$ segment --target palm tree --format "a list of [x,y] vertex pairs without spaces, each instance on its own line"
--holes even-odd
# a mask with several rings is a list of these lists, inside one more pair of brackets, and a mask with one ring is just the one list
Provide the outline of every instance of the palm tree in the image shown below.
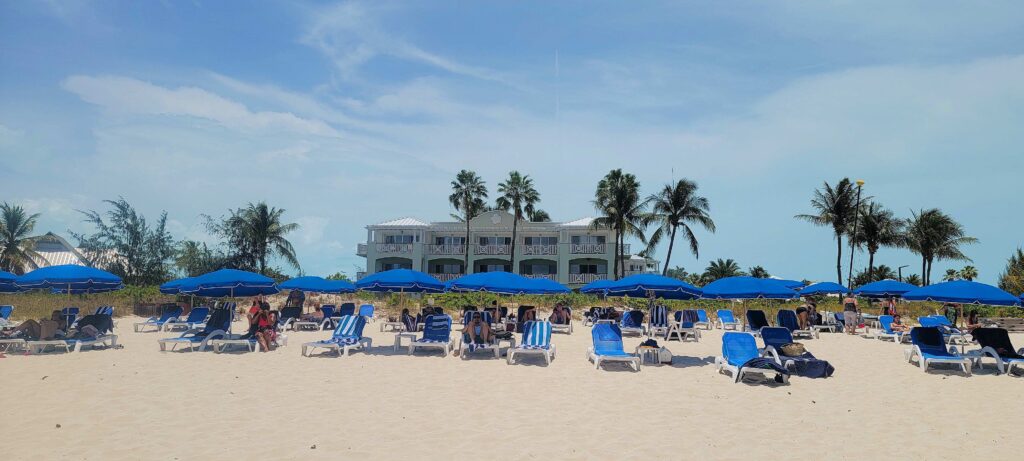
[[511,171],[506,181],[499,183],[498,191],[501,195],[497,198],[496,203],[497,208],[508,211],[514,215],[510,260],[513,274],[517,272],[515,254],[518,222],[524,219],[524,216],[534,214],[536,203],[540,202],[540,196],[534,187],[532,179],[527,175],[523,175],[516,171]]
[[0,269],[20,275],[24,273],[26,266],[33,264],[32,259],[40,256],[34,251],[35,239],[31,236],[40,214],[27,214],[21,206],[13,205],[4,202],[0,207]]
[[749,275],[756,278],[769,278],[770,276],[769,272],[763,267],[758,265],[750,268],[748,270]]
[[947,282],[950,281],[954,281],[959,279],[959,273],[957,270],[953,269],[947,269],[944,275],[942,280]]
[[906,283],[917,286],[922,286],[923,284],[922,280],[920,276],[916,274],[912,274],[907,276],[904,280]]
[[838,283],[843,284],[841,267],[842,253],[842,236],[847,233],[855,218],[856,210],[856,189],[848,178],[843,178],[834,188],[825,181],[823,188],[815,191],[811,202],[816,214],[804,214],[796,215],[795,218],[807,221],[818,226],[830,226],[833,230],[837,243],[837,255],[836,266]]
[[485,183],[475,172],[462,169],[451,183],[452,193],[449,197],[449,202],[458,210],[462,212],[464,221],[466,225],[466,231],[463,273],[469,273],[468,266],[470,238],[470,221],[486,207],[484,201],[487,197],[488,192]]
[[640,186],[634,175],[627,173],[623,173],[621,169],[616,169],[611,171],[599,181],[595,194],[594,206],[596,210],[602,214],[591,223],[591,227],[612,229],[615,234],[615,273],[617,279],[624,274],[624,262],[625,256],[624,245],[626,237],[635,237],[646,245],[646,239],[643,232],[645,226],[644,221],[647,215],[645,211],[646,203],[640,199]]
[[261,274],[267,275],[267,261],[269,257],[278,256],[282,258],[294,268],[300,269],[293,245],[284,237],[289,233],[298,229],[300,224],[294,223],[282,223],[281,218],[285,210],[268,206],[264,201],[256,204],[250,203],[247,208],[236,210],[228,219],[227,225],[235,230],[244,242],[244,245],[258,264],[257,268]]
[[906,232],[903,238],[905,246],[913,252],[921,256],[922,264],[923,284],[928,286],[931,282],[930,274],[934,260],[947,260],[972,261],[960,249],[961,245],[977,243],[977,239],[966,235],[962,225],[938,209],[930,209],[912,213],[912,217],[906,223]]
[[669,235],[669,244],[662,275],[666,275],[672,255],[677,231],[681,229],[693,255],[699,258],[699,251],[698,242],[690,225],[698,224],[710,232],[715,232],[715,225],[709,214],[709,202],[707,198],[697,195],[697,183],[682,178],[674,186],[670,184],[666,185],[659,193],[651,195],[647,200],[652,206],[652,210],[646,219],[645,224],[659,223],[659,227],[652,234],[648,243],[648,252],[652,252],[665,235]]
[[978,277],[978,270],[973,266],[969,265],[961,269],[959,273],[960,278],[968,281],[972,281]]
[[876,202],[870,202],[863,205],[860,214],[860,223],[858,227],[857,239],[858,245],[864,245],[869,253],[868,273],[871,279],[885,279],[873,277],[874,267],[874,256],[881,247],[898,247],[903,242],[902,235],[903,221],[897,219],[891,211],[886,209]]
[[550,216],[545,210],[539,209],[534,209],[532,212],[528,213],[527,218],[529,222],[550,222],[551,220]]
[[883,264],[876,267],[871,273],[873,281],[877,281],[890,279],[895,280],[898,276],[897,272],[893,270],[893,269],[886,265]]
[[722,278],[745,275],[738,264],[732,259],[728,259],[724,260],[720,258],[709,264],[705,270],[704,277],[705,281],[712,282]]

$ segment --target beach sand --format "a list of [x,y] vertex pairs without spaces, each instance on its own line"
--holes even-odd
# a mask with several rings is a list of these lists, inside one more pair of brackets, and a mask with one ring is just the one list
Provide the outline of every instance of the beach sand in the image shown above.
[[[995,374],[991,366],[969,378],[948,370],[925,373],[903,360],[903,345],[833,334],[803,341],[812,353],[831,362],[837,371],[832,379],[792,379],[790,385],[734,384],[729,376],[717,374],[712,361],[720,350],[720,331],[707,331],[700,343],[667,343],[676,357],[672,365],[645,366],[638,374],[619,364],[598,372],[584,357],[590,341],[589,328],[578,325],[573,335],[554,334],[558,358],[547,368],[538,356],[513,367],[482,353],[469,360],[436,354],[410,356],[392,351],[394,333],[380,333],[376,322],[365,328],[375,345],[370,354],[355,352],[351,357],[301,357],[301,343],[329,337],[329,332],[289,332],[290,344],[269,353],[160,352],[156,341],[173,333],[133,333],[131,317],[118,319],[121,349],[35,356],[13,353],[0,360],[0,427],[6,460],[212,459],[709,459],[969,459],[983,453],[987,459],[1020,459],[1019,429],[1024,423],[1023,378]],[[632,350],[643,338],[626,338],[626,350]],[[1014,334],[1015,345],[1024,346],[1024,335]]]

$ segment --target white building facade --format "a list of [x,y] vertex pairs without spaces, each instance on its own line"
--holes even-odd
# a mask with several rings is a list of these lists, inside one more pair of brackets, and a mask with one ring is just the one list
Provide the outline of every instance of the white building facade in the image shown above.
[[[612,230],[592,227],[592,217],[564,223],[520,221],[517,226],[514,265],[512,255],[513,214],[502,211],[489,211],[470,220],[469,239],[465,222],[426,222],[413,218],[405,218],[367,226],[367,242],[358,245],[357,254],[366,257],[366,272],[357,274],[358,278],[377,272],[399,268],[412,269],[428,273],[442,281],[447,281],[468,273],[499,271],[514,272],[528,277],[552,279],[568,286],[579,286],[594,281],[614,278],[615,238]],[[657,272],[659,262],[630,254],[629,244],[624,246],[626,275],[647,272]]]

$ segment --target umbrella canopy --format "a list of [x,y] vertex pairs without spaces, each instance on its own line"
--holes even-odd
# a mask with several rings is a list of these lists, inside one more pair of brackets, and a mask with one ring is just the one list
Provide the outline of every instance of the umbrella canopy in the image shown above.
[[747,276],[738,276],[719,279],[703,287],[703,297],[709,299],[753,299],[757,298],[772,299],[792,299],[800,296],[797,292],[781,284],[777,280],[756,278]]
[[539,294],[559,294],[572,292],[569,288],[553,280],[542,278],[530,279],[533,284],[537,287]]
[[355,284],[356,288],[360,290],[380,292],[422,292],[439,293],[445,291],[445,284],[423,272],[406,269],[395,269],[381,272],[364,277]]
[[847,287],[834,282],[822,282],[810,285],[800,290],[800,295],[803,296],[829,294],[844,294],[849,291]]
[[10,293],[22,291],[22,289],[15,283],[17,277],[13,274],[4,271],[0,271],[0,293]]
[[657,297],[668,299],[692,299],[699,298],[702,293],[699,288],[677,279],[656,274],[636,274],[610,283],[603,288],[609,296],[647,297],[651,291]]
[[516,274],[508,272],[494,271],[496,272],[484,272],[465,275],[449,282],[447,286],[450,291],[459,291],[463,292],[474,291],[479,291],[503,294],[544,294],[543,290],[537,279],[532,279]]
[[190,282],[194,278],[188,277],[190,278],[183,278],[170,281],[163,284],[159,286],[159,291],[164,294],[179,294],[182,286]]
[[905,293],[919,288],[914,285],[890,279],[865,284],[853,291],[858,296],[873,298],[900,297]]
[[345,293],[351,293],[355,291],[355,287],[352,283],[341,280],[327,280],[323,278],[314,276],[306,276],[291,279],[280,284],[277,287],[284,290],[298,290],[310,292],[336,294]]
[[179,293],[205,297],[237,297],[276,294],[279,290],[273,279],[256,273],[233,269],[223,269],[188,279],[179,286]]
[[782,279],[769,278],[769,279],[781,284],[787,288],[795,290],[799,290],[804,287],[804,283],[802,281]]
[[41,268],[30,272],[16,279],[16,284],[24,289],[50,289],[56,292],[77,294],[82,293],[95,293],[113,291],[124,288],[120,277],[105,271],[87,266],[75,265],[59,265]]
[[903,294],[904,299],[912,301],[930,301],[1001,306],[1017,306],[1021,305],[1021,300],[1011,294],[991,285],[971,281],[959,280],[936,284],[911,290]]
[[585,285],[578,290],[582,293],[605,293],[609,285],[614,281],[605,279],[603,280],[596,280]]

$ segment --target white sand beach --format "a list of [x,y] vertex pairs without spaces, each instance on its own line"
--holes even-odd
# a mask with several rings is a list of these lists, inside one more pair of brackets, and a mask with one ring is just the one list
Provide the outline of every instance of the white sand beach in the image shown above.
[[[392,351],[394,333],[381,333],[373,322],[365,330],[375,341],[370,353],[355,352],[349,357],[301,357],[301,343],[328,337],[329,332],[290,332],[290,344],[269,353],[160,352],[156,341],[173,333],[132,333],[130,317],[118,319],[121,349],[35,356],[13,353],[0,360],[0,431],[5,442],[5,460],[211,459],[680,459],[880,459],[963,459],[983,453],[987,459],[1014,459],[1020,454],[1016,431],[1024,421],[1024,405],[1019,395],[1024,378],[995,375],[992,366],[969,377],[950,371],[923,372],[904,361],[900,344],[832,334],[804,342],[812,353],[833,363],[837,370],[832,379],[792,379],[787,386],[739,383],[715,372],[712,358],[720,353],[720,331],[707,332],[700,343],[667,343],[676,357],[672,365],[646,366],[638,373],[615,363],[599,372],[584,357],[590,342],[589,327],[578,327],[572,335],[556,334],[557,359],[546,368],[540,358],[528,358],[515,367],[481,354],[470,360],[436,354],[409,355]],[[642,340],[634,337],[624,341],[628,351]],[[1015,334],[1014,343],[1024,346],[1024,335]]]

